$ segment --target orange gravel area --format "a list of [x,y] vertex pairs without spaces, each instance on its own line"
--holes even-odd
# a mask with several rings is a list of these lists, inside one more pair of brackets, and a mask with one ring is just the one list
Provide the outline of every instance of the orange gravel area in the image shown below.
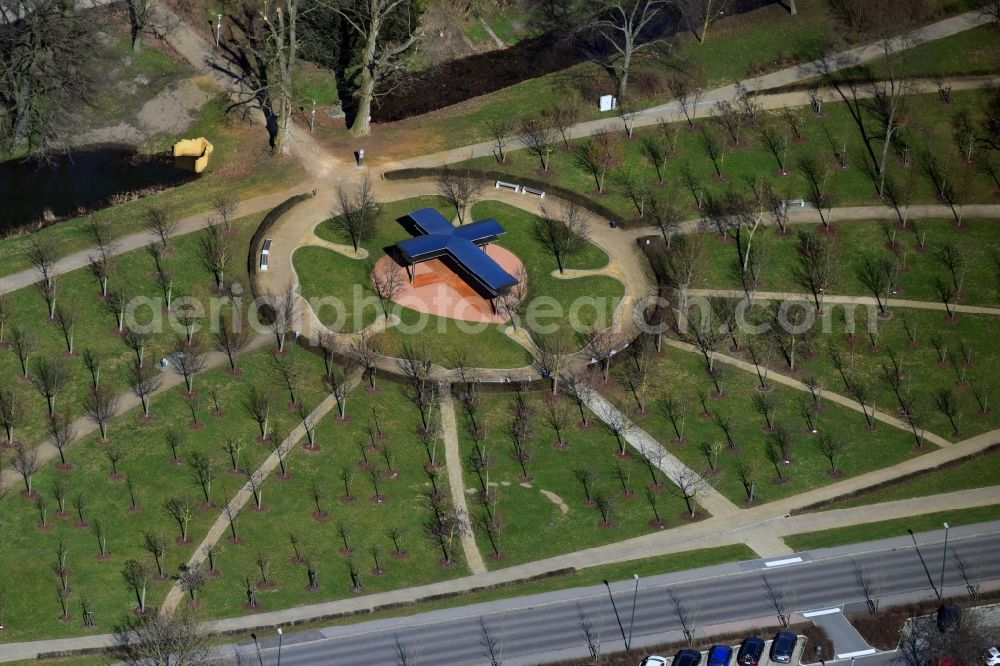
[[[509,318],[493,312],[490,302],[475,291],[467,282],[437,258],[418,264],[415,268],[414,281],[394,300],[397,304],[432,315],[471,322],[504,323]],[[488,245],[485,252],[510,274],[515,275],[523,265],[520,259],[508,250],[496,245]],[[394,261],[385,255],[376,262],[375,271],[383,270],[385,262]]]

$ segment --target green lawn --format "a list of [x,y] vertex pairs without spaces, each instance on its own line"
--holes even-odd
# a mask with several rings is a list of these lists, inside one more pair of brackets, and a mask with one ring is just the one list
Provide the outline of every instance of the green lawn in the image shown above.
[[[556,436],[544,418],[547,393],[531,393],[524,396],[529,409],[530,434],[525,445],[532,458],[525,464],[530,480],[525,479],[515,455],[514,439],[507,432],[512,420],[513,395],[481,391],[476,423],[486,428],[485,457],[490,463],[481,480],[473,465],[476,446],[471,435],[472,423],[460,400],[456,400],[466,488],[475,525],[477,542],[489,567],[504,567],[628,538],[657,530],[651,524],[654,514],[645,496],[646,485],[651,482],[650,472],[635,454],[623,461],[616,457],[617,445],[613,436],[602,428],[592,415],[592,427],[580,429],[576,419],[564,435],[570,447],[563,451],[555,449]],[[668,490],[656,492],[658,511],[667,528],[686,523],[683,501]],[[602,517],[597,507],[585,506],[586,494],[577,474],[586,471],[594,473],[590,497],[606,496],[614,503],[614,527],[599,526]],[[480,500],[484,483],[488,484],[497,501],[492,511],[501,518],[497,547],[504,557],[497,561],[485,524],[487,508]],[[565,396],[556,399],[574,411]],[[616,464],[621,466],[624,484],[617,475]],[[632,495],[623,498],[626,486]],[[566,513],[559,506],[560,501],[566,505]],[[549,497],[542,492],[554,493],[555,497]],[[663,479],[657,471],[657,482]],[[701,509],[700,517],[708,515]]]
[[[790,143],[783,161],[791,171],[787,177],[776,176],[777,161],[756,138],[752,128],[746,126],[741,133],[741,148],[727,148],[719,166],[727,181],[718,182],[711,160],[704,151],[700,132],[679,130],[674,156],[667,160],[662,176],[669,186],[662,196],[674,196],[682,208],[691,207],[693,217],[696,199],[681,177],[683,164],[689,164],[702,199],[705,192],[720,194],[729,189],[746,190],[746,179],[769,173],[776,192],[786,199],[800,199],[808,196],[809,189],[798,163],[799,158],[811,156],[823,162],[833,162],[833,145],[847,145],[849,169],[832,168],[828,182],[835,206],[871,205],[875,187],[863,171],[858,133],[843,103],[829,103],[824,106],[825,116],[819,119],[805,109],[800,110],[805,142]],[[906,112],[911,124],[900,136],[911,142],[914,157],[924,145],[939,152],[952,177],[969,186],[969,201],[992,201],[992,184],[974,168],[959,164],[958,153],[952,144],[950,119],[957,110],[965,109],[976,115],[983,96],[976,92],[955,93],[952,107],[943,107],[932,94],[906,97]],[[586,195],[595,195],[597,179],[577,163],[577,152],[552,152],[549,172],[541,172],[539,160],[526,151],[513,152],[501,168],[492,157],[475,158],[459,164],[476,169],[500,170],[516,176],[532,177]],[[652,127],[636,130],[634,140],[622,142],[623,160],[636,174],[640,183],[653,186],[657,175],[642,154],[642,138],[660,131]],[[605,181],[606,195],[596,195],[596,201],[637,224],[637,209],[617,185],[612,168]],[[916,169],[908,171],[895,160],[890,160],[889,169],[901,178],[913,175],[915,202],[937,203],[931,183]],[[577,151],[586,140],[577,140],[574,145]],[[711,122],[703,119],[697,122],[701,125]],[[708,126],[719,132],[714,123]]]
[[[222,193],[245,199],[293,186],[302,180],[303,171],[295,160],[273,157],[267,154],[267,134],[260,127],[243,124],[225,114],[227,99],[218,96],[203,107],[201,118],[183,136],[204,136],[214,144],[214,151],[208,168],[199,179],[154,195],[98,211],[92,216],[112,223],[119,236],[142,231],[145,213],[151,205],[167,205],[176,219],[212,210],[214,198]],[[62,252],[66,254],[91,247],[93,242],[86,230],[87,218],[85,216],[61,222],[30,235],[24,234],[5,239],[0,246],[0,273],[5,275],[29,268],[31,264],[24,255],[30,238],[42,235],[54,238]],[[166,151],[179,137],[172,137],[152,147],[151,151]]]
[[[987,25],[978,27],[944,38],[922,44],[907,50],[904,57],[900,58],[894,67],[897,75],[916,77],[926,77],[956,75],[991,74],[996,72],[996,63],[1000,57],[1000,47],[997,43],[995,28]],[[883,64],[854,68],[843,73],[847,76],[855,76],[864,78],[885,76],[887,72]]]
[[[318,308],[318,316],[324,324],[350,330],[357,330],[372,323],[382,312],[369,281],[370,264],[384,253],[383,249],[408,236],[397,220],[411,210],[421,207],[434,207],[450,218],[455,213],[441,197],[419,197],[385,204],[379,214],[374,237],[362,245],[369,253],[369,260],[357,261],[320,247],[304,247],[296,251],[293,261],[301,283],[302,294],[308,299],[330,297],[343,305],[343,309],[327,306]],[[534,216],[499,202],[487,201],[475,205],[473,219],[495,217],[501,220],[507,232],[498,243],[517,254],[528,270],[529,300],[539,296],[553,297],[564,317],[573,312],[579,312],[577,327],[581,329],[603,321],[610,323],[613,312],[624,291],[624,287],[613,279],[597,276],[561,280],[550,275],[556,268],[556,262],[531,235]],[[497,326],[478,326],[423,314],[398,306],[393,309],[410,331],[400,327],[390,328],[386,336],[388,353],[398,353],[423,320],[427,323],[423,332],[417,331],[439,361],[446,362],[458,352],[464,352],[478,367],[519,367],[530,363],[530,354],[505,336]],[[596,246],[588,245],[568,262],[568,268],[599,268],[607,264],[607,255]],[[347,239],[338,234],[327,220],[316,228],[318,237],[343,244]]]
[[1000,519],[1000,504],[982,507],[965,509],[954,511],[931,513],[912,517],[879,522],[783,537],[787,545],[798,552],[812,549],[832,547],[891,537],[907,536],[907,529],[917,532],[940,529],[943,522],[947,521],[951,527]]
[[[995,410],[986,416],[980,415],[973,388],[995,394],[995,370],[1000,362],[1000,351],[992,341],[992,329],[996,322],[996,316],[963,314],[956,323],[946,322],[942,312],[894,309],[894,316],[886,322],[878,324],[878,350],[873,353],[868,335],[868,314],[859,306],[856,311],[856,345],[846,334],[842,315],[847,311],[841,307],[835,308],[827,320],[816,322],[822,332],[813,343],[814,356],[797,360],[799,370],[794,373],[799,379],[815,375],[827,390],[846,395],[845,385],[830,356],[831,349],[841,353],[848,377],[866,386],[877,409],[894,415],[899,405],[892,388],[885,382],[883,368],[891,365],[888,350],[894,350],[900,360],[904,375],[900,393],[914,398],[924,428],[949,440],[957,441],[1000,427],[1000,417]],[[947,418],[935,406],[936,391],[952,388],[959,403],[961,435],[955,436]],[[939,363],[931,340],[939,334],[947,353],[955,357],[956,365]],[[776,349],[771,356],[771,365],[780,372],[788,372],[788,367]],[[912,349],[905,332],[904,318],[916,332],[918,344]],[[972,364],[966,368],[961,351],[963,344],[971,354]],[[960,374],[966,382],[957,385]]]
[[[75,326],[74,345],[77,357],[61,358],[67,348],[60,326],[46,321],[47,309],[43,296],[36,287],[27,287],[8,295],[14,313],[5,330],[8,339],[13,325],[32,331],[37,339],[37,347],[29,362],[29,369],[40,357],[59,358],[71,373],[71,382],[57,399],[57,407],[78,416],[82,413],[82,400],[89,389],[90,375],[83,361],[83,351],[90,350],[104,359],[102,374],[104,381],[116,383],[121,391],[126,389],[125,372],[127,364],[134,361],[133,351],[116,335],[115,315],[99,297],[100,285],[89,269],[85,268],[58,276],[56,303],[79,310],[79,323]],[[210,312],[214,279],[200,262],[200,242],[208,232],[200,231],[170,240],[173,251],[164,257],[164,269],[173,274],[173,299],[193,295]],[[155,263],[146,250],[138,250],[115,257],[115,273],[109,278],[109,291],[124,290],[149,298],[162,305],[162,291],[153,278]],[[256,214],[232,222],[232,258],[227,280],[248,284],[245,259],[251,237],[264,215]],[[22,388],[31,410],[19,432],[31,438],[38,438],[47,428],[41,417],[45,412],[45,399],[25,382],[15,381],[13,386]],[[144,356],[154,364],[161,356],[174,350],[175,339],[184,335],[184,329],[168,316],[159,313],[162,324]],[[12,379],[21,374],[17,355],[10,349],[0,349],[0,377]],[[136,322],[144,324],[152,321],[149,308],[141,307],[136,310]],[[212,347],[206,334],[205,344]],[[215,296],[222,305],[225,300]]]
[[[733,368],[725,368],[725,399],[708,397],[706,402],[711,414],[731,419],[733,440],[740,450],[732,452],[722,429],[711,420],[703,417],[697,391],[708,392],[713,389],[700,358],[694,354],[666,347],[664,355],[652,361],[647,415],[635,415],[635,422],[689,467],[701,471],[709,469],[708,460],[701,450],[702,445],[718,442],[723,446],[717,458],[718,473],[711,482],[716,489],[738,505],[745,505],[746,493],[736,470],[740,459],[757,466],[757,503],[766,503],[902,461],[916,455],[913,438],[909,433],[881,424],[876,433],[866,431],[863,415],[827,401],[816,419],[818,429],[842,441],[847,448],[837,466],[842,473],[836,477],[829,476],[830,464],[817,447],[819,438],[810,434],[801,412],[802,400],[809,400],[809,394],[775,384],[771,395],[777,404],[773,417],[775,422],[787,428],[791,435],[790,454],[794,464],[781,466],[785,482],[777,483],[777,473],[765,454],[769,436],[764,432],[765,420],[755,409],[752,401],[757,383],[756,375]],[[660,400],[663,395],[690,403],[683,430],[686,443],[679,444]],[[621,399],[631,401],[631,396],[622,393]]]
[[[987,249],[1000,244],[1000,227],[992,220],[968,220],[962,230],[955,230],[952,220],[929,220],[913,220],[905,230],[894,224],[884,231],[878,221],[854,221],[837,223],[835,241],[838,269],[828,294],[872,296],[858,278],[859,269],[866,254],[884,247],[888,256],[890,237],[903,247],[907,270],[900,275],[900,291],[893,298],[940,302],[935,286],[935,279],[952,280],[946,268],[936,254],[947,243],[958,249],[966,264],[961,304],[995,306],[1000,302],[996,264]],[[800,264],[796,227],[791,227],[789,234],[782,236],[775,226],[754,237],[754,242],[760,244],[766,257],[761,287],[763,291],[802,292],[806,289],[795,282],[794,273]],[[731,267],[736,256],[735,244],[718,242],[716,234],[708,234],[704,245],[709,252],[708,266],[697,283],[698,287],[738,289],[740,284]],[[926,249],[920,248],[915,233],[919,233],[924,240]]]
[[[265,611],[352,596],[348,561],[354,561],[362,574],[365,594],[418,585],[469,573],[457,548],[458,561],[452,566],[440,566],[441,553],[425,533],[423,524],[431,515],[426,496],[432,487],[422,465],[427,458],[414,430],[421,424],[417,408],[408,405],[407,389],[402,385],[383,380],[376,394],[359,387],[347,397],[347,414],[353,419],[347,424],[336,422],[336,408],[321,423],[317,432],[318,453],[304,451],[305,438],[288,458],[289,481],[272,474],[263,488],[266,513],[246,511],[239,530],[247,545],[235,546],[227,542],[219,563],[224,575],[212,582],[203,595],[205,613],[213,617],[244,615],[245,596],[243,582],[246,575],[261,578],[255,559],[262,551],[270,557],[269,578],[277,587],[261,590],[258,600]],[[319,563],[321,590],[309,592],[306,566],[292,562],[294,554],[288,535],[298,535],[300,552]],[[369,500],[375,493],[358,447],[362,447],[382,478],[388,471],[386,451],[398,478],[380,479],[380,492],[389,498],[384,504],[376,505]],[[388,438],[373,450],[366,429],[376,413]],[[409,555],[403,559],[392,557],[393,545],[386,531],[391,528],[403,530],[400,545]],[[340,474],[345,467],[353,472],[350,488],[357,501],[347,505],[339,499],[346,494]],[[320,507],[330,515],[319,521],[314,516],[313,486],[323,491]],[[355,552],[349,557],[341,553],[340,526],[350,530],[349,543]],[[376,576],[370,547],[379,547],[379,564],[386,572]],[[447,493],[446,474],[438,482],[442,492]]]
[[[133,481],[140,512],[129,512],[130,500],[126,482],[110,480],[111,464],[93,435],[73,444],[67,451],[67,459],[76,468],[67,472],[49,464],[33,477],[33,489],[46,500],[52,532],[39,530],[40,514],[33,502],[20,497],[21,484],[0,505],[4,548],[0,549],[0,566],[19,573],[3,582],[6,598],[4,642],[71,636],[89,632],[81,628],[81,599],[91,601],[98,626],[88,633],[107,632],[136,602],[121,577],[122,564],[130,557],[154,563],[141,547],[144,532],[163,535],[168,543],[164,564],[165,575],[173,577],[219,513],[218,506],[204,509],[202,492],[189,465],[173,466],[165,434],[174,427],[186,435],[178,454],[186,461],[197,451],[216,460],[218,475],[211,489],[212,501],[219,505],[244,483],[244,477],[226,472],[233,466],[222,445],[225,438],[240,437],[249,442],[242,454],[241,467],[255,469],[270,452],[270,448],[253,442],[258,427],[241,405],[251,383],[273,396],[273,421],[286,434],[300,419],[285,409],[286,395],[279,393],[267,361],[271,351],[258,351],[239,360],[245,375],[236,380],[220,368],[198,376],[195,387],[200,395],[199,421],[205,425],[200,431],[185,426],[192,419],[181,386],[151,400],[154,421],[141,421],[138,408],[121,415],[110,424],[109,439],[127,451],[119,469]],[[75,619],[64,623],[57,619],[61,612],[57,592],[58,577],[51,571],[59,541],[67,546],[70,588],[69,607]],[[163,507],[169,497],[189,497],[199,508],[190,524],[190,544],[175,543],[180,529]],[[319,378],[322,371],[322,360],[298,350],[306,369],[301,394],[307,404],[316,404],[323,391]],[[67,517],[57,517],[54,487],[57,479],[64,479],[68,486]],[[111,560],[98,562],[99,547],[94,527],[99,520],[106,531]],[[168,579],[151,584],[146,602],[154,606],[161,602],[172,581]],[[80,494],[86,499],[85,518],[89,528],[74,527],[79,520],[71,501]],[[209,394],[216,390],[224,417],[213,417]],[[251,523],[254,517],[250,511],[243,522]]]
[[924,472],[907,479],[865,492],[856,493],[852,496],[830,504],[824,505],[820,510],[836,509],[867,505],[890,501],[932,496],[938,494],[974,488],[981,488],[995,485],[1000,471],[1000,449],[994,447],[964,459],[956,464]]

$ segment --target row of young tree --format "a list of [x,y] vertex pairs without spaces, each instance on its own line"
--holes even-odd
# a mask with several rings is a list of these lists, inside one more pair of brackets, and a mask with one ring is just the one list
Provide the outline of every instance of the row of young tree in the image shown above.
[[[518,143],[538,159],[542,172],[548,171],[551,153],[560,148],[572,152],[576,166],[592,176],[597,194],[606,194],[609,175],[617,193],[633,204],[636,217],[660,229],[666,237],[685,217],[687,195],[702,217],[724,217],[729,207],[749,197],[752,209],[776,218],[783,227],[787,218],[787,186],[774,182],[794,172],[800,173],[804,192],[802,198],[819,212],[823,226],[830,227],[830,209],[839,203],[833,174],[855,166],[868,176],[879,199],[894,211],[902,227],[908,228],[920,242],[924,237],[917,223],[907,214],[916,197],[918,173],[933,189],[937,197],[949,207],[959,227],[976,183],[976,171],[984,175],[990,184],[1000,189],[999,134],[1000,90],[986,91],[976,112],[964,107],[951,114],[953,152],[924,137],[919,122],[900,127],[896,120],[907,113],[906,95],[913,91],[890,75],[889,81],[862,84],[853,79],[842,80],[831,74],[824,86],[810,90],[812,114],[820,121],[825,114],[823,99],[834,93],[845,105],[861,139],[849,141],[821,121],[822,137],[806,135],[806,118],[800,110],[786,107],[774,112],[762,111],[755,92],[737,82],[735,99],[716,102],[712,117],[698,121],[697,114],[703,90],[680,79],[673,93],[686,119],[681,124],[660,120],[654,130],[643,134],[639,153],[656,175],[650,180],[634,161],[626,160],[626,142],[633,138],[635,110],[624,104],[617,109],[624,131],[601,130],[575,146],[570,137],[580,112],[572,100],[559,100],[537,117],[491,119],[487,124],[498,162],[505,163],[511,145]],[[728,152],[748,146],[750,137],[774,159],[774,176],[762,171],[748,177],[744,187],[751,194],[715,194],[699,173],[690,155],[682,157],[677,138],[684,129],[696,133],[703,155],[710,161],[716,181],[730,180],[724,166]],[[792,158],[792,147],[820,139],[822,147],[796,151],[800,156]],[[678,175],[672,181],[666,177],[667,165],[682,159]],[[952,97],[942,88],[939,95],[950,105]],[[896,52],[886,55],[886,62],[895,63]]]

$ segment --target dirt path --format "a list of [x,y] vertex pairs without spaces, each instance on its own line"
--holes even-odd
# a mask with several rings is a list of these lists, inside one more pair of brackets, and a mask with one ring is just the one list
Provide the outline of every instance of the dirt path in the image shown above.
[[476,544],[474,531],[469,523],[471,516],[467,506],[465,488],[462,472],[463,468],[454,407],[449,388],[440,392],[440,416],[449,486],[454,510],[467,523],[460,536],[463,551],[468,567],[473,574],[481,574],[487,571],[480,552]]
[[107,127],[95,129],[78,136],[74,142],[76,145],[125,143],[139,146],[159,136],[180,134],[195,123],[199,109],[212,97],[206,85],[206,77],[193,77],[170,83],[161,92],[145,103],[135,118]]

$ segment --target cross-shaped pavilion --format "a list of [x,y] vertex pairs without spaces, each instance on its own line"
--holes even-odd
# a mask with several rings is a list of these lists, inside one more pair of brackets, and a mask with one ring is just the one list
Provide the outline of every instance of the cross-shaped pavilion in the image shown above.
[[421,235],[398,242],[395,246],[412,283],[414,278],[414,265],[436,258],[450,259],[466,280],[485,294],[491,300],[508,292],[519,281],[506,271],[482,249],[506,232],[496,219],[488,219],[456,227],[435,209],[427,207],[410,212],[406,217]]

